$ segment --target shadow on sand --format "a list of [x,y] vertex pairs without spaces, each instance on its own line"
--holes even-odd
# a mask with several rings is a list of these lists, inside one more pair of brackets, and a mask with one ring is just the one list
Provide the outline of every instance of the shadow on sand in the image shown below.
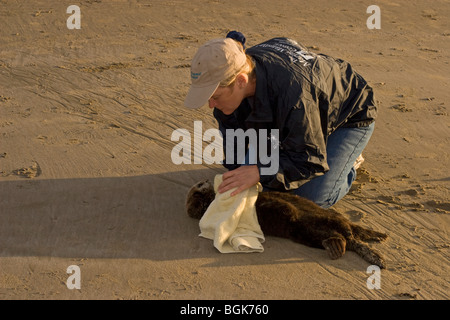
[[311,261],[310,254],[314,255],[314,260],[327,260],[326,251],[304,247],[284,239],[271,238],[264,243],[267,254],[247,254],[221,255],[213,246],[212,241],[198,237],[199,232],[198,221],[188,217],[185,211],[185,197],[190,186],[203,178],[213,178],[217,172],[210,170],[195,170],[131,177],[67,179],[25,179],[0,182],[0,256],[6,257],[23,256],[40,256],[70,258],[131,259],[147,259],[159,261],[202,258],[211,258],[204,262],[209,266],[290,263]]

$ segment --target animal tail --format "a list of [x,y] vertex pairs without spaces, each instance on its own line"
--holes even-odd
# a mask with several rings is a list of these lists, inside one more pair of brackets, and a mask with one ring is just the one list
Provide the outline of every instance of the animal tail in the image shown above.
[[388,238],[387,234],[364,228],[360,226],[353,224],[352,223],[351,229],[352,227],[352,232],[355,239],[363,241],[370,241],[379,242],[384,240]]
[[384,259],[380,253],[376,250],[371,248],[365,243],[359,240],[353,239],[348,241],[347,242],[347,250],[355,252],[366,261],[374,265],[375,265],[379,266],[382,270],[386,268],[386,264]]

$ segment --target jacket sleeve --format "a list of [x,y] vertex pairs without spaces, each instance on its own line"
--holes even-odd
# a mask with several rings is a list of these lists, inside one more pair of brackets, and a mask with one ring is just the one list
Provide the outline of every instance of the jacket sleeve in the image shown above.
[[288,114],[284,117],[285,121],[279,124],[280,131],[279,160],[279,168],[277,173],[273,175],[261,175],[260,180],[261,184],[268,189],[277,190],[289,190],[298,188],[305,183],[314,177],[322,175],[329,170],[326,157],[326,145],[321,123],[321,119],[318,107],[315,102],[311,101],[307,104],[299,99],[296,106],[291,109]]

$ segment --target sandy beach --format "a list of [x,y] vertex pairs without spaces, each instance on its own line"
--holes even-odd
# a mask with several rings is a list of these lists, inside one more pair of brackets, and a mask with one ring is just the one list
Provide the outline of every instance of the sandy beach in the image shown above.
[[[412,299],[423,300],[450,299],[450,246],[450,109],[450,2],[446,0],[424,1],[297,1],[240,1],[194,0],[154,1],[126,0],[32,1],[0,0],[0,300],[31,299],[147,299],[151,300],[244,299],[256,300],[317,299],[383,300]],[[374,87],[379,110],[375,131],[364,153],[365,161],[351,192],[334,207],[353,222],[390,235],[386,242],[371,245],[383,253],[388,267],[381,271],[379,290],[367,287],[369,264],[353,252],[348,252],[339,260],[330,260],[325,250],[307,247],[285,239],[266,237],[263,253],[221,255],[209,240],[199,237],[198,221],[189,218],[185,211],[185,197],[189,187],[198,181],[226,171],[220,164],[173,164],[170,153],[177,142],[171,141],[173,130],[184,128],[193,133],[194,121],[202,121],[204,131],[218,126],[208,106],[192,111],[182,106],[190,84],[190,62],[198,47],[210,39],[223,37],[232,29],[246,34],[248,47],[277,36],[292,37],[312,50],[346,60]],[[366,22],[371,15],[365,11],[374,3],[381,9],[381,29],[368,29]],[[80,7],[81,29],[69,29],[67,9],[72,4]],[[68,287],[68,266],[79,266],[81,289]]]

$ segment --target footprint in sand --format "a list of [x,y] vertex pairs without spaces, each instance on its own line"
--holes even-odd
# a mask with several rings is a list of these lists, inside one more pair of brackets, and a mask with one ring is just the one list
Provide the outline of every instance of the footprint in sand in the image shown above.
[[427,201],[426,204],[427,205],[433,208],[436,212],[448,214],[450,213],[450,204],[449,202],[445,202],[433,200],[429,200],[431,201]]
[[34,178],[39,176],[42,172],[42,171],[39,164],[35,161],[34,161],[32,166],[24,168],[18,169],[12,171],[13,174],[27,178]]

